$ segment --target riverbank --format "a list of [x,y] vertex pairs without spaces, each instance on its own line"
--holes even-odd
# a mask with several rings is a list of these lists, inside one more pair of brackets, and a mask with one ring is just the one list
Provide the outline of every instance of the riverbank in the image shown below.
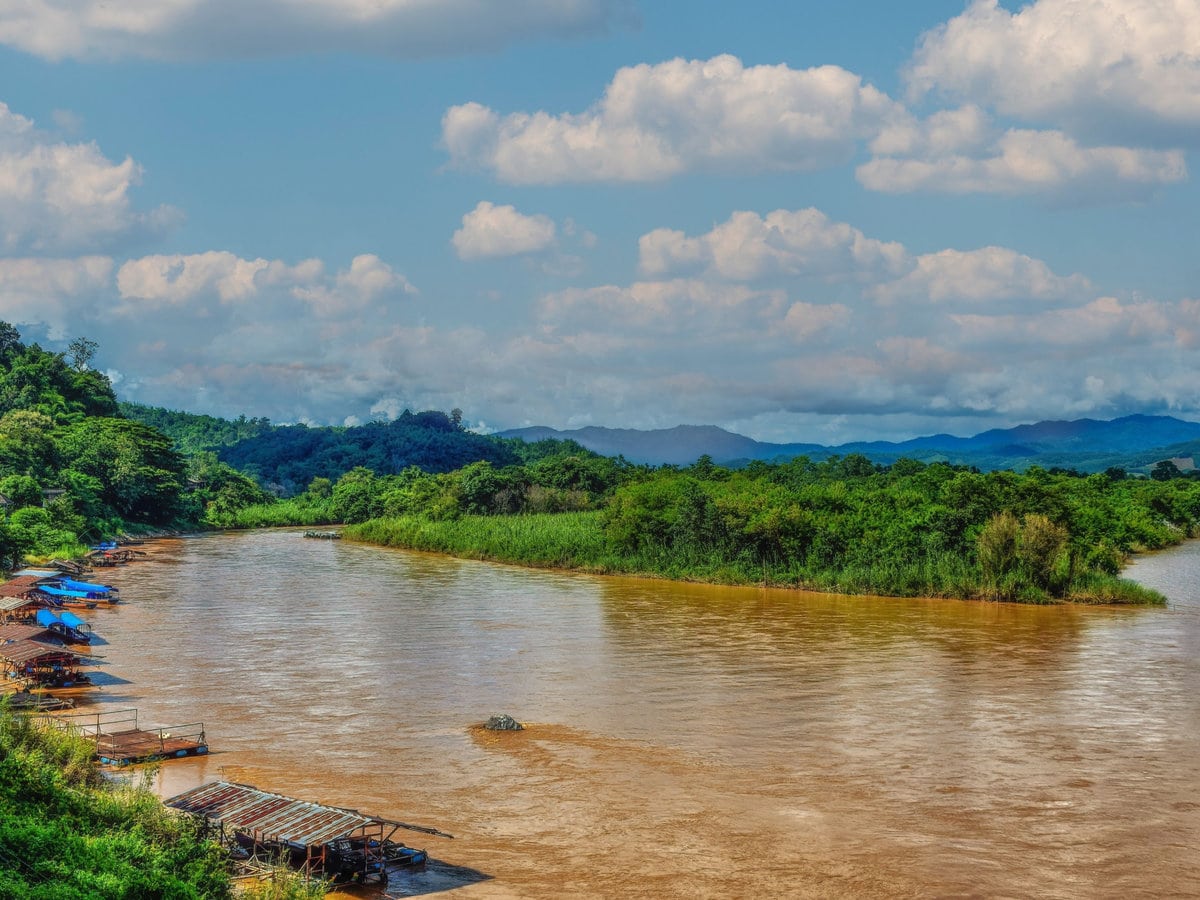
[[1096,572],[1083,572],[1073,580],[1071,590],[1061,598],[1031,591],[1012,597],[998,597],[990,587],[981,583],[978,570],[947,553],[933,561],[919,560],[904,564],[887,563],[813,572],[793,559],[782,565],[768,565],[746,560],[730,560],[715,552],[705,557],[615,552],[606,538],[600,512],[503,516],[465,516],[450,520],[433,520],[417,517],[372,520],[344,528],[345,537],[374,545],[441,553],[455,557],[593,574],[644,577],[683,582],[786,588],[836,594],[867,594],[879,596],[998,600],[1040,604],[1062,602],[1096,605],[1165,605],[1164,595],[1123,578]]

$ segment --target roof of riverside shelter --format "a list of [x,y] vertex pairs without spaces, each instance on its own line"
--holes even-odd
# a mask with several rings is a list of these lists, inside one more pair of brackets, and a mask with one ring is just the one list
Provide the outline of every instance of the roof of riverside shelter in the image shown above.
[[299,800],[268,792],[246,785],[219,781],[205,784],[164,801],[167,806],[204,817],[242,831],[251,832],[262,839],[283,841],[302,846],[318,846],[352,834],[365,826],[380,824],[383,820],[363,815],[356,811]]

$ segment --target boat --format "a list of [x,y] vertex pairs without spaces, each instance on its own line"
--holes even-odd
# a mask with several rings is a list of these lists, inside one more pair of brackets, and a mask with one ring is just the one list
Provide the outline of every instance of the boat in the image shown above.
[[335,531],[306,531],[303,536],[306,538],[334,540],[342,538],[342,533]]
[[38,625],[44,628],[54,636],[69,644],[91,644],[91,635],[85,631],[85,623],[67,610],[57,616],[52,610],[42,609],[37,611],[35,619]]
[[63,603],[70,601],[81,601],[93,603],[103,602],[111,605],[119,602],[119,597],[110,595],[102,596],[96,592],[55,586],[54,584],[39,584],[36,589]]
[[111,585],[91,583],[64,577],[59,580],[59,586],[64,589],[75,591],[84,591],[95,595],[97,599],[108,599],[112,600],[119,599],[119,589]]
[[113,586],[79,581],[65,578],[49,579],[38,584],[38,588],[56,596],[69,596],[77,599],[102,600],[112,603],[119,602],[119,591]]

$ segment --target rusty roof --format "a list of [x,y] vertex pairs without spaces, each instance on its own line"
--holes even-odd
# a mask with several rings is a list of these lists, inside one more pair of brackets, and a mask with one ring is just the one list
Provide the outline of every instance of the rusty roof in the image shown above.
[[41,626],[33,625],[10,624],[8,625],[0,625],[0,642],[27,640],[37,640],[50,634],[49,630]]
[[39,598],[27,596],[7,597],[0,595],[0,612],[13,612],[25,606],[31,605],[39,602]]
[[83,661],[80,656],[64,649],[25,639],[11,641],[7,643],[0,643],[0,658],[14,665],[19,665],[40,660],[44,657],[52,661],[56,658],[70,665],[78,665]]
[[283,841],[306,847],[317,846],[351,835],[364,827],[382,824],[383,820],[361,814],[356,811],[299,800],[260,790],[251,786],[218,781],[206,784],[164,801],[167,806],[201,816],[253,835],[262,840]]
[[40,576],[24,575],[15,577],[0,585],[0,597],[18,597],[35,588],[39,582],[47,580],[44,576]]

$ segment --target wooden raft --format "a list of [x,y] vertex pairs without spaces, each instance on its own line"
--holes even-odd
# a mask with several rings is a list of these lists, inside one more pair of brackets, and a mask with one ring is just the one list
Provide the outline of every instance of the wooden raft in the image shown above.
[[96,742],[96,758],[103,764],[122,766],[142,762],[207,754],[208,748],[203,723],[145,728],[138,727],[138,714],[136,708],[103,712],[74,713],[47,717],[55,726]]

